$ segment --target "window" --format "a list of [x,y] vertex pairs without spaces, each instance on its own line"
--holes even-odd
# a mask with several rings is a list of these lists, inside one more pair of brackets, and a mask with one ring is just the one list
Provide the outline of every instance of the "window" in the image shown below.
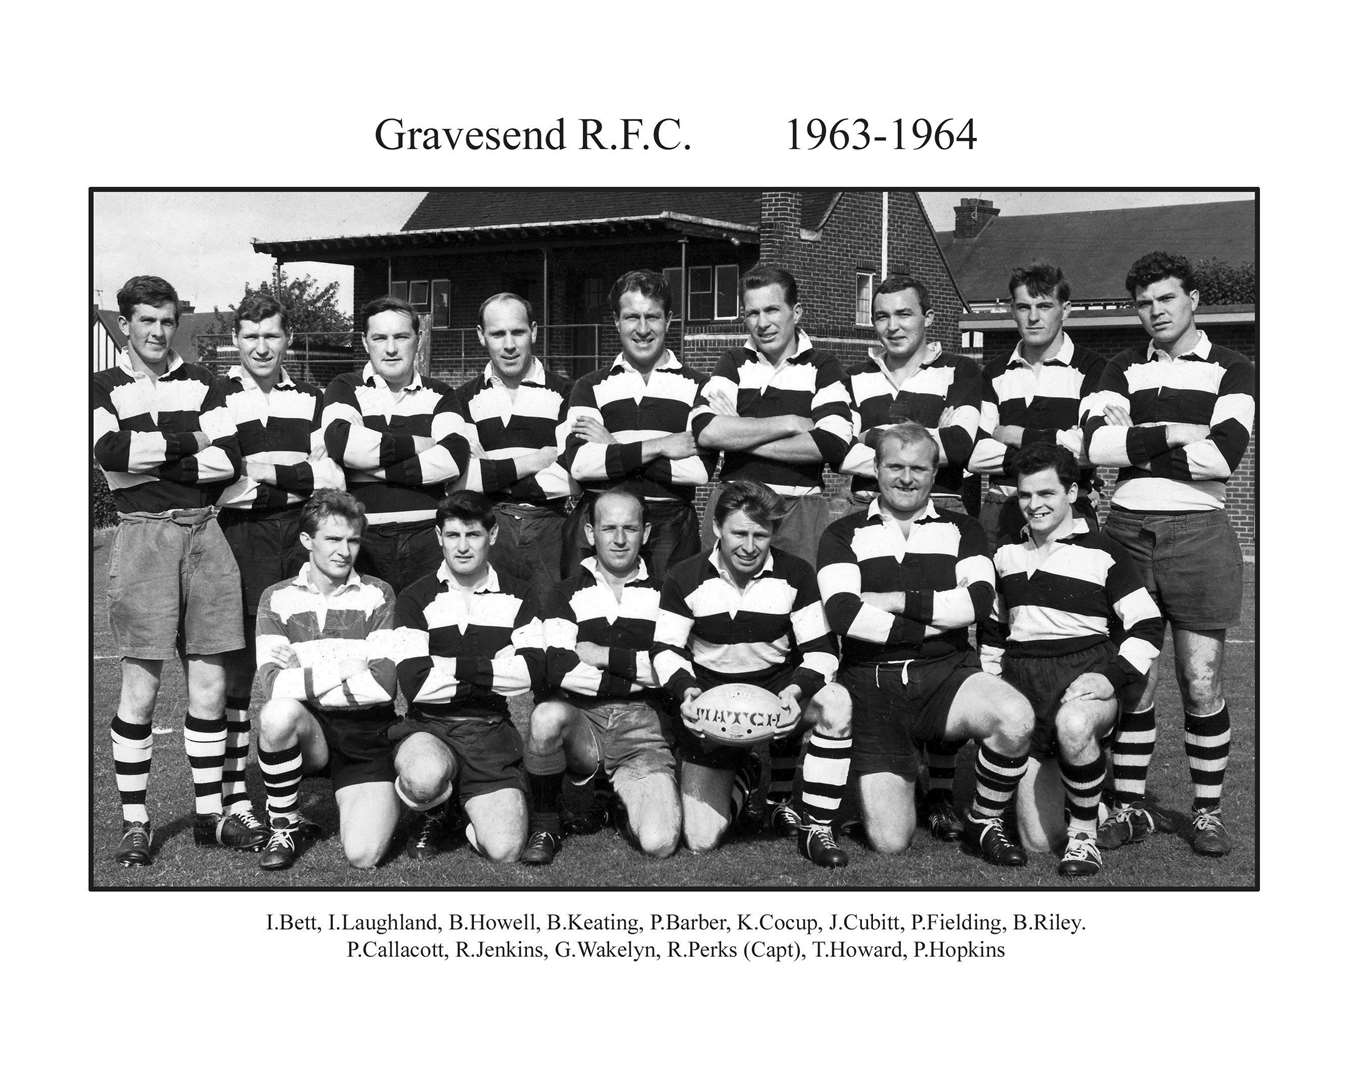
[[[706,321],[713,320],[732,320],[739,317],[739,267],[735,264],[688,266],[687,289],[690,320]],[[666,267],[663,271],[673,293],[672,314],[677,317],[682,316],[682,301],[679,267]]]
[[856,291],[855,324],[859,326],[872,326],[872,302],[876,276],[874,272],[868,271],[858,271],[856,275]]
[[406,302],[408,298],[408,283],[405,279],[398,281],[392,281],[390,285],[390,295],[395,298],[402,300]]
[[450,324],[450,281],[446,279],[436,279],[431,282],[431,327],[436,328],[448,328]]
[[422,313],[430,311],[430,286],[427,280],[409,281],[408,286],[408,302],[415,311]]

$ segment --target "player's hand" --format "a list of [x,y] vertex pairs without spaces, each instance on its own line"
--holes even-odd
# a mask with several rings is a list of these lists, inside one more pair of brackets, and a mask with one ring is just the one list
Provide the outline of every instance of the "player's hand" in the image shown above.
[[1169,446],[1180,447],[1208,438],[1210,434],[1210,429],[1208,425],[1201,424],[1169,423],[1166,426],[1166,435]]
[[344,681],[353,677],[369,669],[369,659],[364,656],[347,656],[338,661],[337,669],[340,678]]
[[792,684],[785,688],[779,695],[779,700],[782,710],[780,717],[775,726],[778,732],[787,732],[795,728],[800,719],[802,710],[800,702],[801,690],[799,686]]
[[676,460],[694,456],[697,452],[697,444],[691,432],[687,431],[669,435],[660,440],[661,450],[661,456],[671,460]]
[[212,441],[210,437],[204,432],[200,431],[196,431],[192,433],[196,442],[196,452],[200,452],[210,446]]
[[282,668],[290,668],[299,667],[300,663],[298,655],[290,645],[273,645],[269,649],[264,662],[273,663]]
[[556,446],[544,446],[525,456],[534,473],[544,470],[555,463],[558,456],[558,452]]
[[582,438],[585,442],[609,444],[616,443],[617,439],[609,432],[597,418],[585,415],[577,418],[573,424],[573,433]]
[[312,460],[311,465],[314,477],[314,490],[328,489],[345,490],[345,471],[329,457],[325,456],[316,460]]
[[698,731],[698,719],[693,707],[693,702],[701,695],[702,690],[696,687],[692,687],[685,690],[680,707],[680,716],[685,726],[692,731]]
[[1066,702],[1076,699],[1086,699],[1107,701],[1113,699],[1115,695],[1114,688],[1105,675],[1093,672],[1086,672],[1075,678],[1062,695],[1061,701]]
[[1128,427],[1132,425],[1130,414],[1125,408],[1117,405],[1107,405],[1102,414],[1108,425]]
[[992,433],[993,438],[997,441],[1012,448],[1021,448],[1025,432],[1024,426],[1014,425],[996,425]]
[[715,415],[734,417],[738,415],[735,405],[726,394],[720,391],[714,391],[705,398],[706,404]]
[[606,647],[590,642],[584,642],[578,641],[576,648],[577,657],[584,663],[602,670],[607,670],[610,650]]

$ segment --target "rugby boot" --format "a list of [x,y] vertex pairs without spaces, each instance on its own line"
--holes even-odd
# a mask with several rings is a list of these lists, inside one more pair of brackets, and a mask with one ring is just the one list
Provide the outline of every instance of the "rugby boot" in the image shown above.
[[924,800],[921,810],[921,816],[933,838],[945,844],[960,841],[964,834],[964,826],[951,797],[945,794],[930,793]]
[[561,846],[561,840],[557,833],[539,828],[530,834],[519,859],[525,865],[542,866],[552,864]]
[[963,849],[967,854],[977,854],[993,865],[1013,867],[1027,865],[1027,853],[1021,846],[1010,841],[1005,834],[1002,817],[986,818],[968,816],[965,827]]
[[1141,841],[1161,830],[1160,824],[1152,812],[1141,803],[1123,803],[1113,807],[1098,827],[1098,846],[1103,850],[1112,850]]
[[778,803],[773,806],[770,817],[770,823],[773,830],[778,836],[786,838],[796,836],[804,827],[803,819],[800,814],[791,803]]
[[798,845],[800,854],[817,866],[828,869],[838,869],[848,865],[848,856],[837,844],[831,826],[813,823],[808,823],[798,830]]
[[1083,877],[1095,875],[1102,869],[1102,859],[1095,839],[1084,833],[1078,833],[1070,836],[1068,844],[1058,866],[1058,875],[1068,877]]
[[148,822],[123,821],[123,835],[115,854],[115,861],[124,866],[149,866],[153,860],[152,850],[153,832]]
[[405,854],[410,858],[417,860],[424,860],[433,858],[440,853],[447,828],[448,813],[443,806],[430,811],[417,814],[414,821],[414,826],[405,846]]
[[269,831],[249,812],[255,827],[250,827],[238,813],[227,816],[223,814],[195,814],[193,829],[193,841],[198,846],[217,846],[239,851],[256,851],[261,849],[269,840]]
[[1189,838],[1193,850],[1198,854],[1216,857],[1227,855],[1232,850],[1232,841],[1221,819],[1221,811],[1217,808],[1196,810],[1192,819]]
[[260,869],[271,871],[287,869],[295,863],[301,853],[317,839],[318,829],[314,823],[298,814],[291,817],[276,816],[273,820],[270,834],[259,861]]

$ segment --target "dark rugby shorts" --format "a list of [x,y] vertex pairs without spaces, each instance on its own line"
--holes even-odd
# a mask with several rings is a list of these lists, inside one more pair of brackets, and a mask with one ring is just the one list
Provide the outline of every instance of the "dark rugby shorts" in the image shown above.
[[849,692],[853,706],[853,746],[852,769],[855,774],[893,773],[913,782],[918,777],[920,760],[916,744],[942,739],[953,701],[964,682],[981,670],[973,653],[967,650],[939,658],[884,665],[846,665],[841,669],[838,681]]
[[393,782],[396,776],[393,759],[393,745],[388,734],[389,728],[398,719],[391,703],[364,709],[344,710],[323,709],[307,704],[305,706],[318,723],[328,747],[329,757],[327,773],[331,778],[335,791],[351,785],[373,782]]
[[507,789],[527,791],[523,763],[523,741],[513,723],[507,718],[462,717],[443,719],[410,715],[396,722],[389,730],[389,736],[395,747],[412,734],[424,732],[436,738],[451,751],[455,762],[453,784],[461,803],[473,797]]
[[272,511],[254,512],[226,509],[220,511],[218,519],[222,531],[234,555],[241,579],[246,634],[249,648],[253,645],[256,615],[262,593],[273,584],[296,577],[308,554],[299,541],[300,505]]
[[1143,576],[1144,583],[1166,619],[1176,628],[1200,631],[1224,630],[1239,623],[1242,598],[1242,557],[1240,545],[1224,510],[1185,513],[1153,514],[1113,507],[1103,530],[1129,552]]
[[1118,651],[1113,643],[1105,641],[1079,651],[1059,656],[1012,656],[1004,653],[1002,678],[1026,697],[1032,706],[1036,719],[1030,755],[1040,761],[1053,760],[1059,755],[1055,720],[1063,693],[1078,676],[1114,658]]

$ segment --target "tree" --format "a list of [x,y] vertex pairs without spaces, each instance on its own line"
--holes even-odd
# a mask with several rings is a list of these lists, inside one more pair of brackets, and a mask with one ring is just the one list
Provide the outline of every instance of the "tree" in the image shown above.
[[1235,265],[1213,258],[1202,258],[1193,265],[1195,281],[1202,302],[1207,306],[1230,304],[1256,304],[1257,284],[1255,265],[1249,262]]

